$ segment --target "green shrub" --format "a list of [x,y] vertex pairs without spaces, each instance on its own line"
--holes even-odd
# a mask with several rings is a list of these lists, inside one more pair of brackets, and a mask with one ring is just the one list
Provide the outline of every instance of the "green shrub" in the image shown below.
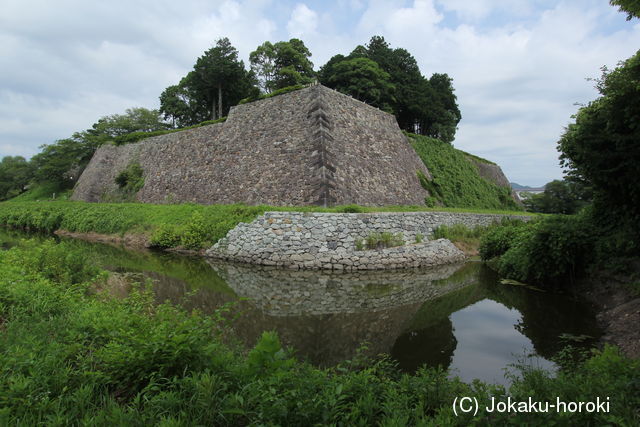
[[138,192],[144,185],[143,169],[138,162],[132,162],[127,165],[127,167],[115,176],[115,182],[123,194],[128,195],[132,195]]
[[428,196],[426,197],[425,198],[425,205],[428,207],[433,208],[433,207],[437,206],[438,202],[437,198],[436,198],[432,196]]
[[477,226],[473,228],[470,228],[460,223],[449,226],[445,225],[438,226],[433,232],[433,238],[436,239],[445,238],[454,241],[469,239],[478,239],[486,233],[489,227]]
[[181,243],[185,248],[195,250],[199,249],[205,245],[205,243],[208,239],[208,230],[201,212],[197,211],[192,214],[192,215],[181,237]]
[[272,331],[265,331],[253,349],[247,354],[247,373],[252,376],[259,375],[272,374],[279,370],[290,369],[295,362],[287,352],[281,346],[277,333]]
[[[506,223],[500,226],[492,228],[482,237],[479,250],[480,255],[483,260],[488,260],[502,255],[518,240],[518,236],[528,230],[524,222],[518,221],[510,224]],[[531,227],[530,223],[527,227]]]
[[162,224],[155,230],[151,237],[150,242],[152,247],[164,249],[169,248],[173,248],[179,246],[181,242],[181,233],[179,228],[173,225],[166,224]]
[[269,93],[263,94],[256,96],[245,98],[239,101],[238,105],[244,104],[255,101],[265,99],[284,94],[302,89],[306,86],[303,85],[292,85],[294,86],[289,86],[275,90]]
[[486,260],[500,255],[497,267],[502,276],[541,287],[552,288],[566,287],[571,284],[582,274],[593,259],[594,233],[588,221],[579,216],[548,216],[537,222],[519,226],[510,225],[498,228],[486,237],[481,247],[482,258]]
[[346,205],[338,207],[337,210],[338,212],[347,213],[360,213],[364,212],[364,210],[361,206],[355,205],[351,204],[353,205]]
[[77,284],[89,281],[97,276],[99,272],[98,268],[87,260],[87,257],[80,250],[65,242],[56,243],[54,240],[48,240],[42,243],[36,243],[32,241],[25,242],[25,249],[11,252],[8,258],[13,262],[23,265],[27,271],[37,271],[44,277],[57,283],[70,284]]
[[226,121],[226,116],[219,119],[213,120],[204,121],[195,125],[176,129],[162,130],[147,132],[134,132],[116,137],[114,140],[114,145],[123,145],[138,142],[144,139],[152,137],[159,136],[182,131],[196,128],[213,124],[222,123]]

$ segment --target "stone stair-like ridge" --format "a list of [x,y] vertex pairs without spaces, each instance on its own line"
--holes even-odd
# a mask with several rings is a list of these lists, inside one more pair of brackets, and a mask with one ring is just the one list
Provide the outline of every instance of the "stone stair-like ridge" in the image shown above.
[[335,178],[334,174],[336,169],[332,162],[333,154],[329,149],[329,145],[335,140],[332,134],[333,126],[330,117],[327,111],[328,108],[319,86],[316,86],[311,89],[313,92],[312,99],[307,116],[311,123],[312,132],[311,137],[312,152],[311,157],[311,166],[313,170],[313,175],[317,188],[314,194],[316,198],[314,204],[326,207],[335,204],[337,198],[331,193],[335,188]]

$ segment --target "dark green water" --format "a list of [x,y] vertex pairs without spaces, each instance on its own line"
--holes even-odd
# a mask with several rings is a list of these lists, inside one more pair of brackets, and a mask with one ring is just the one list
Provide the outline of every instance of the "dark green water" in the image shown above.
[[[72,240],[90,259],[110,271],[152,279],[157,302],[168,301],[210,313],[232,302],[233,334],[242,345],[252,346],[264,330],[276,330],[284,344],[294,348],[298,357],[321,366],[330,366],[355,356],[358,349],[366,355],[391,354],[404,371],[413,371],[424,364],[449,368],[466,382],[475,379],[507,384],[503,371],[516,362],[551,369],[555,366],[550,360],[565,344],[576,344],[575,337],[583,336],[579,345],[592,346],[599,336],[594,316],[585,303],[566,296],[532,290],[524,287],[500,284],[495,274],[477,261],[431,269],[379,272],[336,273],[312,271],[294,271],[221,262],[152,251],[134,251],[109,245]],[[17,244],[25,234],[0,230],[0,245],[5,249]]]

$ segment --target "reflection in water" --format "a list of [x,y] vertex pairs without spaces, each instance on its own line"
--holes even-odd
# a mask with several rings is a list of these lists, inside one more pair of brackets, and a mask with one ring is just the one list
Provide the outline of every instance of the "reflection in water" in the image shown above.
[[[562,347],[561,334],[598,336],[593,316],[583,305],[564,296],[499,284],[494,273],[477,262],[426,269],[399,271],[363,271],[353,272],[299,271],[229,263],[148,251],[133,251],[109,245],[72,240],[88,256],[104,268],[119,272],[140,273],[153,280],[157,302],[169,301],[210,313],[227,303],[234,302],[235,313],[242,313],[233,324],[234,334],[248,347],[253,346],[264,330],[276,330],[284,344],[295,348],[298,356],[320,366],[329,366],[353,357],[362,342],[368,343],[366,355],[391,353],[403,370],[412,371],[424,364],[454,368],[464,380],[480,378],[500,383],[503,368],[517,360],[515,355],[534,352],[548,359]],[[0,244],[4,247],[14,245],[23,234],[0,232]],[[553,366],[542,358],[539,363],[544,367]]]
[[586,304],[563,295],[534,291],[526,288],[499,284],[496,274],[479,263],[468,263],[466,269],[476,272],[476,279],[473,284],[424,303],[418,311],[406,331],[396,341],[391,353],[405,371],[414,371],[422,364],[449,367],[466,382],[476,378],[496,383],[506,383],[503,370],[514,364],[524,364],[551,370],[554,366],[549,360],[567,343],[561,339],[562,334],[577,335],[588,335],[593,337],[581,344],[586,347],[594,345],[600,335],[593,313]]
[[520,313],[514,309],[510,309],[499,303],[489,299],[485,299],[451,315],[451,319],[458,341],[458,345],[454,352],[450,366],[463,381],[470,381],[475,378],[494,383],[502,383],[504,376],[501,371],[510,364],[522,362],[549,370],[553,369],[554,365],[546,359],[540,358],[534,358],[530,356],[534,351],[531,341],[513,327],[520,321]]
[[209,261],[213,268],[239,296],[248,298],[265,313],[274,316],[314,315],[343,313],[374,312],[397,306],[412,305],[448,293],[469,283],[462,281],[442,282],[461,268],[461,264],[448,265],[418,270],[408,270],[337,272],[322,270],[293,270],[270,267]]
[[269,329],[277,330],[282,341],[297,350],[299,356],[317,365],[329,366],[352,357],[361,343],[368,343],[364,354],[374,356],[381,353],[389,353],[396,337],[401,333],[423,301],[442,295],[471,283],[470,279],[447,282],[441,281],[460,269],[462,265],[451,265],[428,269],[408,271],[371,271],[343,272],[290,270],[210,261],[212,267],[240,297],[248,298],[248,304],[244,305],[245,313],[238,320],[236,326],[239,334],[248,345],[252,345],[262,332]]

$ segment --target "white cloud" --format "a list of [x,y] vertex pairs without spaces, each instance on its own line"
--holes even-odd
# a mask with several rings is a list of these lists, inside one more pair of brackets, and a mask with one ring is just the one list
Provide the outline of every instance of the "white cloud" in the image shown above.
[[412,7],[400,8],[392,12],[385,25],[386,28],[393,30],[397,33],[401,31],[404,37],[409,37],[417,31],[425,33],[432,30],[442,19],[442,15],[437,12],[431,0],[414,0]]
[[444,10],[450,12],[454,12],[460,20],[467,22],[477,22],[485,19],[495,12],[504,12],[508,13],[512,16],[519,17],[529,15],[533,10],[533,4],[535,3],[530,0],[511,0],[507,1],[501,0],[475,0],[471,1],[465,0],[437,0],[438,5]]
[[295,7],[287,24],[287,29],[290,37],[295,38],[302,38],[306,35],[315,33],[318,25],[318,14],[314,11],[308,8],[305,4],[299,3]]

